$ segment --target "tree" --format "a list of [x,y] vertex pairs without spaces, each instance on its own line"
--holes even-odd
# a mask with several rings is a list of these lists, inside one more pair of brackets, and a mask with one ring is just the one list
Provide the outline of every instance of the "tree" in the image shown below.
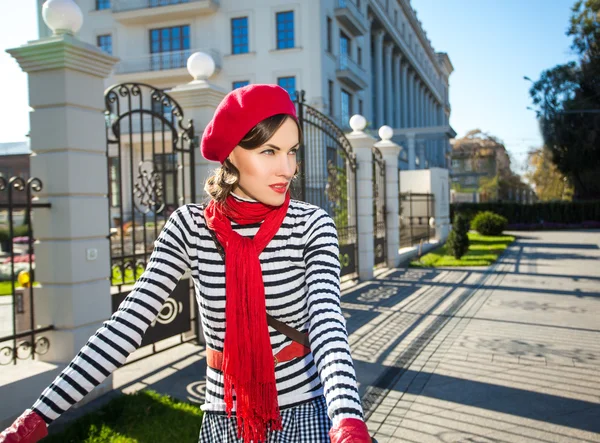
[[536,194],[539,200],[543,201],[560,200],[571,200],[573,195],[573,188],[566,176],[560,172],[552,160],[552,155],[549,149],[546,147],[530,151],[528,155],[528,170],[526,174],[527,179],[535,186]]
[[530,91],[536,110],[546,148],[549,152],[551,160],[573,186],[575,199],[600,199],[600,182],[595,177],[600,165],[600,0],[577,0],[574,5],[567,35],[573,37],[572,49],[579,55],[579,61],[556,66],[543,72],[539,80],[534,83]]
[[469,248],[469,240],[468,236],[469,226],[469,219],[464,213],[457,213],[454,218],[452,229],[447,239],[447,244],[448,252],[457,259],[459,259],[466,254]]

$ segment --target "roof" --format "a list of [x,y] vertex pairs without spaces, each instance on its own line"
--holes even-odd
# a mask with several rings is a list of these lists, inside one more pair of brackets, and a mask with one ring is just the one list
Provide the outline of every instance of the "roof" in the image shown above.
[[31,150],[30,145],[28,140],[24,141],[3,143],[0,143],[0,156],[12,155],[16,155],[31,154]]

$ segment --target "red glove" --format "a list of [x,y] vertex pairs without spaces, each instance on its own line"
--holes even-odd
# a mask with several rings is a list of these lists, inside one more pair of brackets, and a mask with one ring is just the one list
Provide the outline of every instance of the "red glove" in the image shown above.
[[372,440],[369,434],[365,422],[356,418],[344,418],[336,426],[331,428],[329,432],[331,443],[371,443]]
[[15,421],[12,425],[0,434],[0,443],[35,443],[48,435],[46,422],[41,417],[32,410],[28,409],[19,417]]

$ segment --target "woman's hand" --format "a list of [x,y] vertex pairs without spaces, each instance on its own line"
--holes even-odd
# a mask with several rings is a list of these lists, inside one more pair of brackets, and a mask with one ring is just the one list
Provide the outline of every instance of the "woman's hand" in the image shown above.
[[331,443],[370,443],[373,441],[369,435],[367,427],[364,421],[356,418],[344,418],[336,426],[331,428],[329,432]]
[[12,425],[1,433],[0,434],[0,443],[35,443],[48,435],[46,424],[42,418],[32,410],[28,409],[19,417],[15,421]]

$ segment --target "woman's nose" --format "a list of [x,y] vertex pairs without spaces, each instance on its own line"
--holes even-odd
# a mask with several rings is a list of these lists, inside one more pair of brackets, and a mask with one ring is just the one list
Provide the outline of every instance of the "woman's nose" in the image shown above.
[[285,177],[290,180],[293,176],[295,172],[296,168],[295,159],[291,156],[285,156],[283,160],[280,163],[279,169],[280,175]]

